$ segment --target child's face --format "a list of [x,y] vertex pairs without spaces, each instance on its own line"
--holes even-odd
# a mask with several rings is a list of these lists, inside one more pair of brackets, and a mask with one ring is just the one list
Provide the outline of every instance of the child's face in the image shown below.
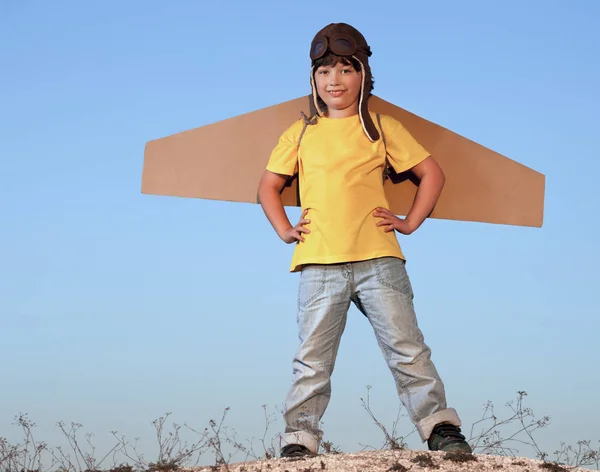
[[345,117],[358,113],[358,101],[361,88],[362,74],[354,69],[352,65],[347,65],[340,62],[332,66],[320,66],[315,73],[315,81],[318,94],[328,108],[328,113],[329,117],[336,118]]

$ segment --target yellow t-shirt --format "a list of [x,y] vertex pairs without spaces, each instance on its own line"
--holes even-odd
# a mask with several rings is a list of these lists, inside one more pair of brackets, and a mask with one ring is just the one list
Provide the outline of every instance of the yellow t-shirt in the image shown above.
[[[390,165],[399,173],[406,171],[425,159],[430,155],[408,132],[398,120],[386,115],[379,115],[386,141],[385,147],[382,138],[373,143],[365,136],[358,114],[347,118],[335,119],[320,117],[315,125],[308,125],[298,149],[298,141],[303,128],[303,120],[299,120],[290,126],[281,136],[269,159],[266,169],[271,172],[291,176],[299,172],[300,197],[302,208],[308,210],[307,218],[312,221],[305,226],[312,232],[304,235],[305,241],[296,244],[290,269],[291,273],[299,271],[303,265],[312,263],[323,264],[352,262],[387,256],[404,257],[394,232],[385,233],[383,228],[376,225],[379,218],[374,217],[373,213],[377,207],[390,208],[384,192],[382,176],[385,165],[386,146]],[[372,113],[373,122],[377,124],[376,114]]]

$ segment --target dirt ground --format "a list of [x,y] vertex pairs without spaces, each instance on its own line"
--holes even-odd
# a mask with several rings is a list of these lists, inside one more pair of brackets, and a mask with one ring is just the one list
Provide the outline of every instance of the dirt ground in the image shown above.
[[325,454],[306,459],[276,459],[229,464],[218,467],[212,466],[195,467],[187,470],[191,472],[313,472],[321,471],[330,472],[419,472],[423,471],[454,472],[470,471],[477,472],[491,471],[498,472],[581,472],[593,469],[576,468],[525,458],[518,458],[501,456],[481,455],[448,454],[437,452],[401,450],[397,451],[385,450],[343,454]]

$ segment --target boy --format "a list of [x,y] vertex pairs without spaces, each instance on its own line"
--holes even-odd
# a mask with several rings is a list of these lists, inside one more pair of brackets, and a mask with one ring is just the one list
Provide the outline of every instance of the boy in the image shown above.
[[[271,155],[259,185],[258,198],[267,217],[282,241],[296,244],[290,272],[301,272],[298,296],[298,318],[300,345],[293,362],[293,380],[287,396],[284,415],[286,432],[282,435],[281,457],[293,457],[317,454],[322,433],[318,426],[331,396],[330,380],[351,301],[368,319],[394,379],[400,399],[430,450],[456,450],[472,452],[460,430],[461,423],[455,410],[446,406],[444,386],[430,358],[430,351],[418,327],[413,306],[413,293],[405,267],[405,261],[394,231],[407,235],[418,229],[436,203],[444,183],[444,173],[426,150],[392,117],[370,114],[367,101],[374,86],[368,61],[371,52],[364,36],[350,25],[338,23],[329,25],[317,33],[311,44],[311,86],[312,90],[311,117],[296,122],[283,133]],[[403,220],[389,212],[383,188],[383,174],[388,163],[398,173],[411,171],[421,180],[412,208]],[[279,193],[287,180],[297,174],[303,213],[295,227],[288,221]]]

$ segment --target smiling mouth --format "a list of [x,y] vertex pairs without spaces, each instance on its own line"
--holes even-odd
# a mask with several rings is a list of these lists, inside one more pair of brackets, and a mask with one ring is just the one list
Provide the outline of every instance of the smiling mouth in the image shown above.
[[331,96],[335,97],[339,97],[346,91],[340,90],[336,91],[330,91],[328,92]]

